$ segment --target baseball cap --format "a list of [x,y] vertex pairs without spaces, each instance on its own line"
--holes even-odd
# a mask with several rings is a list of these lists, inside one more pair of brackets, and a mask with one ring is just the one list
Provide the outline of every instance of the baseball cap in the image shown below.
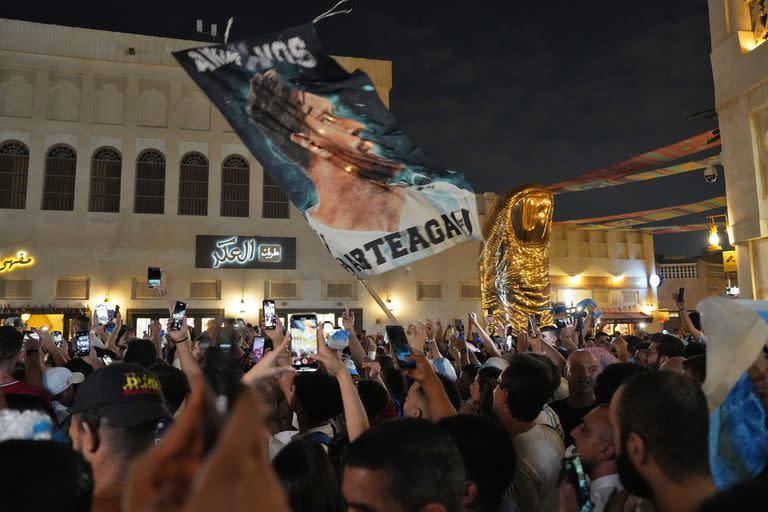
[[507,361],[502,358],[498,357],[489,357],[483,365],[480,366],[481,369],[491,367],[497,368],[503,372],[507,369],[509,365]]
[[95,371],[78,387],[71,412],[75,414],[88,410],[97,409],[114,425],[120,427],[133,427],[161,419],[172,418],[163,400],[159,381],[152,373],[138,365],[127,363],[116,363]]
[[48,370],[43,374],[43,387],[53,396],[60,394],[72,385],[82,383],[85,379],[84,373],[74,372],[65,367],[56,367]]

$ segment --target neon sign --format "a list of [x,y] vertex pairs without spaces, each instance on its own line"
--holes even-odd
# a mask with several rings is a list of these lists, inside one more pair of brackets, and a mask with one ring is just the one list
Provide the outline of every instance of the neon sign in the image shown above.
[[196,246],[196,268],[205,268],[221,269],[232,268],[274,268],[295,269],[295,238],[263,237],[218,236],[212,235],[198,235]]
[[9,272],[16,267],[23,267],[30,266],[34,264],[34,258],[27,256],[25,252],[19,251],[15,257],[10,257],[2,259],[2,264],[0,264],[0,273],[4,273]]

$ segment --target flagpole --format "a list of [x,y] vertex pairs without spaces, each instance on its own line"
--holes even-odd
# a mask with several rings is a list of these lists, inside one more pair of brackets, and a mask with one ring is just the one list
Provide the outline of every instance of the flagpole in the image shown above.
[[358,280],[368,292],[371,296],[377,303],[388,318],[390,322],[395,325],[400,325],[400,324],[391,311],[387,305],[381,298],[376,291],[372,288],[362,279],[358,278]]

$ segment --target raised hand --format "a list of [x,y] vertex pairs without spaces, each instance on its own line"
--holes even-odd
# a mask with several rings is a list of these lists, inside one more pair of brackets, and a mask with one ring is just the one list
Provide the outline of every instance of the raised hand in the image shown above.
[[166,332],[174,343],[179,343],[185,341],[189,341],[190,338],[186,315],[182,319],[182,323],[180,329],[175,331],[171,329],[171,319],[168,320],[166,326]]
[[324,341],[324,335],[322,326],[318,326],[318,349],[317,358],[319,362],[321,362],[328,373],[334,376],[338,376],[340,372],[348,370],[345,365],[341,360],[339,353],[333,350],[326,345]]
[[425,335],[427,339],[434,340],[435,338],[435,327],[431,320],[427,319],[425,326]]
[[382,381],[382,371],[380,363],[373,361],[367,361],[362,363],[363,368],[367,370],[367,374],[369,379],[377,380]]
[[342,328],[350,333],[355,333],[355,315],[353,311],[346,310],[342,315]]
[[[205,426],[213,406],[202,377],[191,382],[192,391],[178,420],[159,444],[148,451],[135,462],[125,487],[123,505],[124,512],[193,512],[213,510],[226,510],[230,512],[244,512],[253,510],[288,511],[287,501],[277,478],[269,464],[267,444],[266,408],[253,390],[245,389],[240,392],[231,413],[212,450],[205,454],[206,432]],[[259,493],[253,494],[253,482],[259,482]]]
[[426,326],[420,319],[417,324],[410,324],[406,331],[406,336],[409,344],[412,348],[421,352],[424,350]]
[[404,370],[409,376],[419,383],[423,383],[426,379],[437,378],[434,368],[422,351],[413,349],[412,355],[405,357],[416,364],[415,368],[409,368]]

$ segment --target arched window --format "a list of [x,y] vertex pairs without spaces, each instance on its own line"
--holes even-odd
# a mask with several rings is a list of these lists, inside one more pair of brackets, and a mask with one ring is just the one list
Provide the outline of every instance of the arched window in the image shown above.
[[221,208],[221,216],[238,217],[249,217],[249,176],[250,172],[248,162],[244,157],[237,155],[231,155],[224,160],[222,167]]
[[121,156],[116,149],[108,147],[98,149],[94,152],[91,163],[91,179],[89,195],[89,212],[119,212],[120,202],[121,167]]
[[23,143],[15,141],[6,141],[0,145],[0,208],[9,209],[24,209],[26,205],[26,196],[29,156],[29,150]]
[[56,145],[49,150],[46,157],[42,210],[72,211],[74,204],[76,161],[76,152],[67,145]]
[[165,157],[160,151],[153,149],[148,149],[139,154],[136,165],[136,182],[134,208],[134,213],[164,214],[165,174],[166,166]]
[[263,175],[263,187],[262,216],[265,218],[289,218],[289,203],[286,195],[272,179],[268,173],[264,170]]
[[208,195],[208,177],[209,171],[207,158],[199,152],[189,152],[181,158],[178,215],[207,215]]

